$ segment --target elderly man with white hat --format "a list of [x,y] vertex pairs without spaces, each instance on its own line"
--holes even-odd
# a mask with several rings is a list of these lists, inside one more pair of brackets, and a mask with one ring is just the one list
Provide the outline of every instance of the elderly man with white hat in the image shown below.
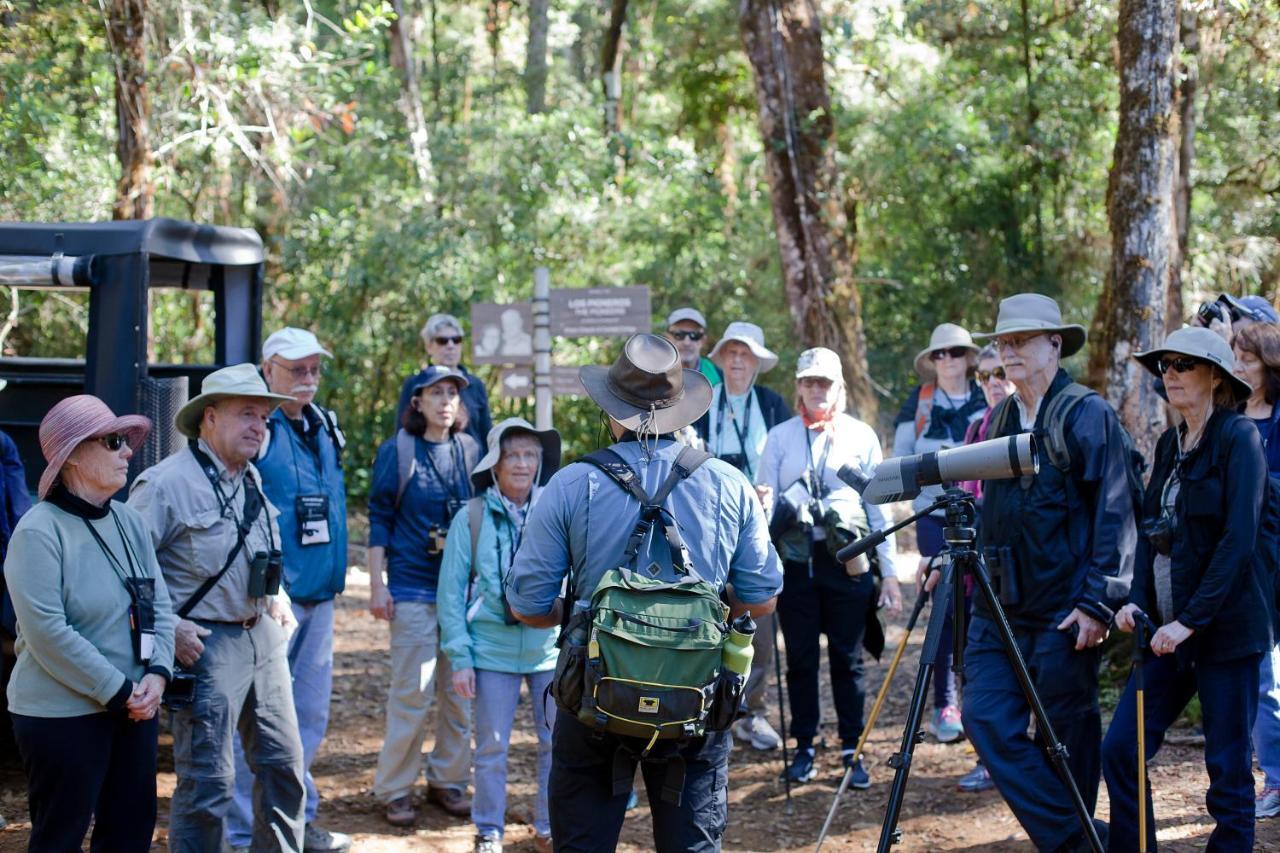
[[[332,686],[334,597],[344,590],[347,559],[346,501],[342,457],[345,441],[335,413],[314,402],[322,375],[323,359],[333,358],[311,331],[287,326],[269,336],[263,344],[262,372],[271,391],[293,398],[282,402],[267,422],[268,435],[256,460],[266,498],[278,509],[285,582],[289,590],[293,614],[299,626],[289,641],[288,658],[305,765],[306,804],[304,846],[308,853],[348,850],[352,840],[346,835],[325,830],[315,823],[319,793],[309,770],[327,730]],[[252,828],[252,787],[254,779],[237,740],[235,806],[226,821],[227,843],[234,853],[250,847]]]
[[[1089,811],[1095,807],[1100,778],[1101,723],[1098,694],[1099,649],[1115,611],[1127,596],[1136,545],[1129,442],[1114,411],[1101,396],[1073,382],[1059,362],[1081,350],[1087,339],[1083,326],[1064,322],[1057,302],[1044,295],[1024,292],[1001,301],[995,331],[974,338],[993,339],[1015,392],[993,409],[987,438],[1005,437],[1035,430],[1038,474],[1031,478],[985,481],[979,543],[994,585],[1053,728],[1070,755],[1066,762]],[[1027,733],[1029,710],[986,601],[977,600],[968,633],[965,661],[964,726],[991,777],[1038,850],[1088,850],[1091,842],[1049,757]]]
[[129,503],[145,520],[179,619],[174,645],[178,667],[194,678],[192,702],[172,715],[176,787],[171,802],[169,848],[184,853],[223,853],[223,821],[232,807],[234,788],[233,735],[238,730],[256,780],[253,849],[302,851],[305,798],[302,750],[286,652],[286,627],[296,623],[281,587],[281,533],[252,459],[260,452],[272,411],[294,397],[270,391],[252,363],[224,367],[205,378],[200,393],[180,409],[174,424],[192,442],[184,449],[142,473],[132,487]]

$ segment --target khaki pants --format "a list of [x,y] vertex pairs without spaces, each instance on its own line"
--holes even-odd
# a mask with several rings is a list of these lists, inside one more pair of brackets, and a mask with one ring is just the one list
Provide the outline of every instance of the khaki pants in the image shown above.
[[433,694],[438,708],[434,747],[426,762],[426,777],[430,786],[465,789],[471,777],[471,710],[469,701],[461,698],[451,687],[452,672],[446,655],[439,653],[439,630],[435,605],[421,602],[397,602],[390,625],[391,681],[386,708],[386,730],[374,777],[374,794],[384,803],[410,794],[422,771],[422,748],[426,735]]

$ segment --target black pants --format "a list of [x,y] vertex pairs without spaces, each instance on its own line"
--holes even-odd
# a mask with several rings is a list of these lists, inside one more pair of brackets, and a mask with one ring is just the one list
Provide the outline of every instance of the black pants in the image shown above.
[[[566,713],[558,713],[555,722],[548,796],[553,844],[556,851],[611,851],[616,848],[629,793],[613,794],[615,755],[620,744],[626,744],[636,754],[644,748],[645,740],[596,732]],[[728,731],[713,732],[677,747],[676,742],[659,742],[641,766],[653,819],[654,849],[659,853],[690,851],[709,853],[719,850],[727,819],[728,757],[733,740]],[[681,804],[676,806],[660,798],[668,767],[661,757],[677,749],[685,761],[685,776]]]
[[863,681],[862,645],[871,598],[876,594],[874,580],[870,572],[851,578],[820,542],[815,544],[811,578],[809,563],[785,562],[785,584],[777,605],[777,615],[786,645],[787,683],[792,716],[790,733],[801,746],[811,743],[817,734],[820,717],[819,698],[820,634],[827,635],[829,669],[842,747],[851,749],[856,746],[864,725],[865,687]]
[[41,718],[12,714],[13,726],[27,778],[32,829],[28,849],[42,853],[79,853],[91,820],[96,818],[90,848],[95,853],[144,853],[150,849],[157,810],[156,789],[157,719],[135,723],[122,711],[65,718]]

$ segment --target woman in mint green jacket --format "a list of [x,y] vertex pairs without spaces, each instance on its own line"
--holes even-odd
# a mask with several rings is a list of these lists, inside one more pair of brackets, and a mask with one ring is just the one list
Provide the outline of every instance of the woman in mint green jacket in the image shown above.
[[547,796],[554,704],[543,699],[556,665],[558,628],[536,629],[515,621],[506,603],[502,584],[519,547],[526,520],[539,489],[558,468],[561,438],[554,430],[539,432],[523,419],[511,418],[496,425],[488,435],[488,452],[471,474],[475,495],[464,511],[455,514],[450,528],[437,589],[437,603],[444,651],[453,669],[453,688],[466,699],[476,699],[474,718],[475,743],[472,818],[476,828],[475,851],[501,850],[506,806],[507,751],[522,681],[528,685],[538,738],[538,790],[534,814],[535,850],[551,850]]

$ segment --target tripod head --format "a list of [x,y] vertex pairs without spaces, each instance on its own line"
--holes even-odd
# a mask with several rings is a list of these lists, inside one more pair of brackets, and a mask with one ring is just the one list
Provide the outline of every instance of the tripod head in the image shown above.
[[841,562],[851,560],[874,548],[886,540],[888,536],[929,515],[940,509],[945,508],[947,524],[943,534],[950,545],[954,535],[956,544],[972,546],[976,537],[975,523],[976,513],[973,494],[950,484],[941,496],[927,507],[885,530],[875,531],[855,541],[838,552],[835,558]]

